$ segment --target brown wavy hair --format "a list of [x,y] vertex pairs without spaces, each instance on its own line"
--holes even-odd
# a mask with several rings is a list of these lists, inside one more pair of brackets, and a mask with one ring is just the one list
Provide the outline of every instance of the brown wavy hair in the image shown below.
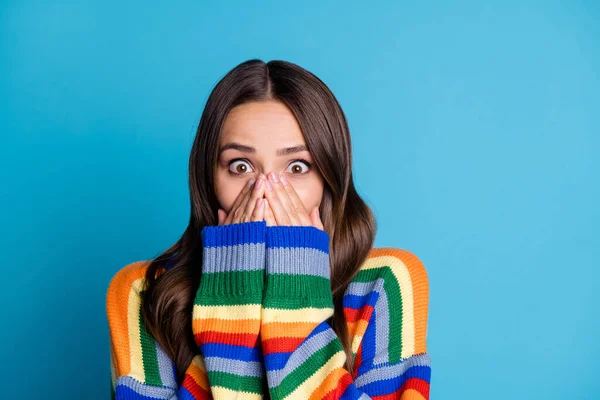
[[[178,382],[182,382],[188,366],[199,351],[193,337],[191,318],[195,294],[200,282],[202,261],[201,230],[206,226],[218,224],[217,210],[220,206],[215,193],[214,176],[218,155],[218,144],[224,120],[232,108],[243,103],[259,101],[279,101],[287,105],[296,117],[316,166],[324,178],[324,192],[319,211],[325,230],[330,236],[331,287],[334,301],[334,316],[329,322],[341,341],[346,355],[345,368],[352,374],[354,361],[342,305],[344,291],[356,274],[372,248],[377,227],[373,213],[356,191],[352,177],[351,141],[347,121],[341,107],[331,91],[317,76],[293,63],[275,59],[266,63],[256,58],[237,65],[216,84],[207,101],[198,126],[189,161],[189,183],[191,210],[189,224],[178,241],[150,262],[146,275],[142,303],[144,320],[149,332],[162,347],[175,363]],[[162,269],[171,260],[175,261],[166,270]]]

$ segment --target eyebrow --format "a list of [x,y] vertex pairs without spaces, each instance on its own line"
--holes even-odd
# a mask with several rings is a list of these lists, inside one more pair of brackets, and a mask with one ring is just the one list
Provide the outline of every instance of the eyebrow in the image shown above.
[[[243,152],[248,153],[252,153],[252,154],[256,153],[256,149],[253,147],[234,142],[225,145],[220,148],[218,154],[219,155],[224,151],[228,149],[234,149]],[[304,151],[308,151],[307,146],[303,145],[294,146],[278,149],[276,153],[278,157],[279,156],[285,156]]]

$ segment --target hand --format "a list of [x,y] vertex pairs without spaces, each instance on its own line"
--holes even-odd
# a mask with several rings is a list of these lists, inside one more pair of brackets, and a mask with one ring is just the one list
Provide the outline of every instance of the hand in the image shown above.
[[257,221],[264,221],[265,200],[263,197],[265,189],[264,181],[259,180],[255,185],[254,178],[250,178],[247,182],[243,189],[238,195],[229,213],[220,208],[218,210],[218,225],[225,225],[244,222]]
[[[272,172],[269,176],[268,180],[264,179],[266,188],[265,193],[266,200],[265,209],[265,218],[268,226],[272,225],[287,226],[313,226],[321,230],[325,230],[320,218],[318,206],[316,207],[308,214],[299,196],[291,184],[287,181],[283,175],[277,175]],[[272,189],[267,188],[270,182]],[[265,176],[262,174],[259,180]]]

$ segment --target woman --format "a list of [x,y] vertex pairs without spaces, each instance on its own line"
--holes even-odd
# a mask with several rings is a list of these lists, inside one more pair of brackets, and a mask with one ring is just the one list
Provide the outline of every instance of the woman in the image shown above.
[[333,94],[317,76],[290,62],[249,60],[232,69],[213,89],[200,120],[189,163],[191,213],[189,225],[180,239],[156,259],[128,264],[113,277],[106,296],[111,348],[112,396],[121,399],[182,399],[237,398],[337,399],[342,398],[429,399],[430,359],[425,347],[428,306],[428,280],[424,266],[414,254],[398,248],[373,248],[376,225],[372,212],[357,193],[352,180],[350,135],[345,116]]

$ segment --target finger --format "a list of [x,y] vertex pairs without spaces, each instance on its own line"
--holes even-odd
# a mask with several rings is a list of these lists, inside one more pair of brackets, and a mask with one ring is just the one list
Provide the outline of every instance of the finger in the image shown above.
[[280,179],[280,175],[272,173],[269,178],[270,178],[275,192],[287,214],[291,225],[296,226],[302,225],[302,221],[300,220],[294,207]]
[[224,224],[228,224],[232,223],[233,218],[234,214],[233,210],[237,209],[240,204],[244,199],[245,195],[249,192],[251,187],[254,182],[253,183],[253,178],[252,178],[247,181],[245,186],[241,190],[228,213],[227,218]]
[[280,179],[283,188],[287,194],[290,202],[290,207],[292,207],[295,214],[301,223],[301,225],[308,226],[313,225],[312,221],[301,199],[295,190],[295,188],[287,180],[283,174]]
[[245,222],[245,215],[246,209],[251,198],[251,196],[255,186],[255,179],[251,178],[248,182],[252,182],[248,184],[250,185],[245,187],[246,191],[240,203],[236,209],[232,213],[234,214],[233,219],[234,223]]
[[227,214],[223,209],[219,208],[218,211],[218,225],[223,225],[223,224],[227,217]]
[[263,200],[264,204],[264,216],[266,223],[267,221],[267,226],[277,226],[277,222],[276,221],[272,210],[269,204],[268,199],[264,198]]
[[261,176],[256,182],[252,191],[250,194],[250,198],[247,204],[242,220],[243,223],[247,221],[252,220],[253,212],[257,203],[257,200],[263,197],[264,193],[264,181]]
[[267,189],[265,193],[266,197],[273,212],[277,225],[282,226],[289,226],[293,225],[291,220],[280,199],[274,187],[271,179],[270,178],[265,182],[267,185]]
[[251,220],[255,222],[259,222],[264,220],[265,201],[263,198],[259,198],[255,200],[256,205],[253,211],[252,218]]

